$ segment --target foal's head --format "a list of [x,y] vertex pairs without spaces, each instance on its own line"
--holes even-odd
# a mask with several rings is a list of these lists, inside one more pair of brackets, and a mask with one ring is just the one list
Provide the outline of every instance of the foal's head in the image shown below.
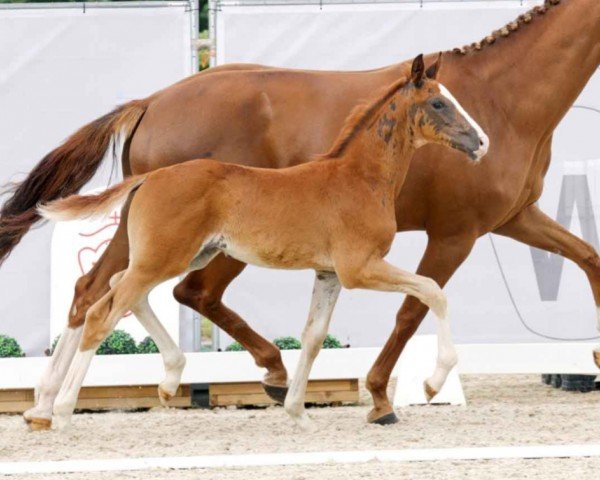
[[436,62],[426,71],[422,54],[413,61],[411,76],[407,91],[411,104],[408,119],[413,138],[413,145],[417,148],[428,143],[442,144],[466,153],[473,161],[479,161],[487,152],[489,145],[489,139],[479,125],[475,122],[446,88],[436,80],[440,68],[441,58],[441,53]]

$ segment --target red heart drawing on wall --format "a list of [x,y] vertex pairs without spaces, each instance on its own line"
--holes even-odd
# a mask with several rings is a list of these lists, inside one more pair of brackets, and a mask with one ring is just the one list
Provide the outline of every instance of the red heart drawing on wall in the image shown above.
[[95,247],[91,247],[87,246],[82,248],[78,251],[78,264],[82,275],[86,273],[91,270],[104,251],[106,246],[110,243],[111,239],[110,238],[104,240],[99,244]]

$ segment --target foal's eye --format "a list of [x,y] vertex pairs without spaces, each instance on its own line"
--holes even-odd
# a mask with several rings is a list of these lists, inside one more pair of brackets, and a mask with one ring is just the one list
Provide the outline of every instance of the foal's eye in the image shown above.
[[445,106],[443,102],[439,100],[434,100],[432,103],[432,107],[436,110],[440,110],[444,108]]

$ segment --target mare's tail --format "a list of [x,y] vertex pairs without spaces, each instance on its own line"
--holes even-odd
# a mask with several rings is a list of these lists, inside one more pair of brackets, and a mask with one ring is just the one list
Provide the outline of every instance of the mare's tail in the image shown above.
[[36,208],[38,204],[50,202],[59,198],[74,194],[89,181],[97,170],[110,144],[112,138],[121,133],[128,140],[148,107],[148,99],[132,101],[122,106],[84,126],[68,138],[63,144],[46,155],[34,168],[23,182],[14,185],[7,191],[13,194],[0,208],[0,266],[33,224],[40,220],[40,216]]

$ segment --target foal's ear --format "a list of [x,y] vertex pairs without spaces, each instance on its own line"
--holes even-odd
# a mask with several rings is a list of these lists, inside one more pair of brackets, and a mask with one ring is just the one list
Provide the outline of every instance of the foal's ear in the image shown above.
[[412,66],[411,73],[411,80],[415,85],[417,87],[421,87],[423,83],[423,79],[425,70],[424,62],[422,53],[414,59]]
[[437,58],[436,62],[427,69],[426,74],[427,78],[432,79],[436,79],[441,66],[442,60],[442,53],[440,52]]

